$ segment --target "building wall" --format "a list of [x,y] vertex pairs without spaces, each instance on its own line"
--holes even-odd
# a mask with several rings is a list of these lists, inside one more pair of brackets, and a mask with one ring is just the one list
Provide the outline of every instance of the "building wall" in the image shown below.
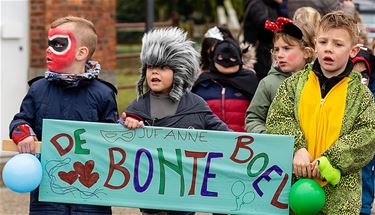
[[115,82],[114,73],[116,66],[116,57],[115,53],[116,45],[116,0],[30,0],[30,17],[31,21],[30,26],[30,42],[31,46],[30,65],[30,78],[43,73],[46,67],[45,58],[45,50],[47,47],[47,35],[50,23],[52,23],[57,18],[70,15],[83,17],[93,22],[96,28],[98,36],[98,45],[95,53],[92,59],[100,62],[102,70],[101,77],[113,83]]
[[[9,138],[9,124],[15,114],[19,111],[21,102],[28,90],[27,79],[27,73],[29,66],[30,47],[29,42],[29,25],[30,21],[29,16],[29,0],[24,0],[22,1],[1,1],[0,6],[0,63],[0,132],[0,140]],[[3,153],[0,146],[0,158]]]

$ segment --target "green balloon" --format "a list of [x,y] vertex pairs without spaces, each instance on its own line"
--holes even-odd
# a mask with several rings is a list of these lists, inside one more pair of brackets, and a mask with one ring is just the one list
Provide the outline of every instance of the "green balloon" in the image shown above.
[[311,179],[300,179],[295,183],[293,184],[290,190],[289,195],[289,206],[291,207],[292,211],[299,215],[312,215],[316,214],[324,207],[326,198],[324,190],[321,187],[317,182]]

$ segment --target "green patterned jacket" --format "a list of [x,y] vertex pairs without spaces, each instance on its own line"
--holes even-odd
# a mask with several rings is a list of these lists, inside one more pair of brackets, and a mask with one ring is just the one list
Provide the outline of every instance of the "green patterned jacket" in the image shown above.
[[[329,184],[324,187],[326,194],[326,204],[320,213],[334,215],[359,214],[361,206],[361,182],[360,169],[368,163],[373,158],[375,149],[375,104],[371,93],[365,85],[361,84],[359,74],[352,72],[348,75],[351,79],[348,84],[348,91],[344,116],[343,123],[340,133],[339,138],[323,155],[327,157],[333,166],[341,171],[342,176],[340,182],[335,187]],[[298,105],[302,90],[308,78],[312,66],[309,66],[303,71],[292,76],[283,82],[278,89],[277,93],[270,107],[267,118],[266,125],[267,133],[274,134],[278,134],[291,135],[295,137],[295,151],[302,148],[307,148],[307,144],[304,138],[304,135],[299,125],[298,112]]]

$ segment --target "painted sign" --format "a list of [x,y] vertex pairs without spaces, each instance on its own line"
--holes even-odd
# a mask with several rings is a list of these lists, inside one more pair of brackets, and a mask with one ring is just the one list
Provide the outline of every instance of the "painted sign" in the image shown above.
[[152,127],[147,126],[134,130],[129,130],[118,124],[54,120],[43,120],[43,141],[41,151],[41,160],[43,168],[43,177],[40,187],[40,201],[119,206],[173,210],[210,212],[230,214],[288,214],[288,195],[291,182],[293,138],[289,136],[270,135],[230,132]]

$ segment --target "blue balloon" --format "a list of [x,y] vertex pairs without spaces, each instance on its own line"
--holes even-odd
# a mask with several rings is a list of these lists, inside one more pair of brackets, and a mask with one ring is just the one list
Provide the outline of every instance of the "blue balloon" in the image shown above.
[[4,184],[10,189],[15,192],[23,193],[32,191],[38,187],[41,181],[42,177],[42,167],[40,162],[35,156],[31,154],[27,154],[23,153],[24,154],[19,154],[10,159],[5,165],[3,169],[2,176]]

